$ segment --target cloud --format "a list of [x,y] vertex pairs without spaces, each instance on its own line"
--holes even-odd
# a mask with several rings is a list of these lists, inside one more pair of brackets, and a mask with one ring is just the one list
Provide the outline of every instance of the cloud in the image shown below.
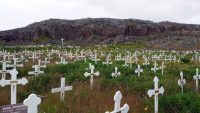
[[22,27],[34,22],[40,21],[51,18],[72,19],[77,19],[91,17],[95,17],[93,18],[99,17],[122,18],[134,18],[138,19],[151,20],[156,22],[163,21],[172,21],[176,22],[196,24],[200,24],[200,14],[199,16],[200,8],[200,0],[0,0],[0,19],[1,17],[0,26],[0,30],[12,29],[13,28]]

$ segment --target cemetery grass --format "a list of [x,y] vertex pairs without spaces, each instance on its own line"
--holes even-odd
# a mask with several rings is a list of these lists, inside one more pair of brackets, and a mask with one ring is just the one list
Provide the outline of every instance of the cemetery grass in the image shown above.
[[[154,98],[149,98],[147,94],[148,90],[153,88],[153,79],[155,75],[150,69],[153,65],[147,67],[143,66],[140,67],[145,71],[138,78],[134,71],[138,65],[134,64],[132,68],[121,66],[125,63],[122,61],[115,61],[113,65],[103,65],[102,62],[98,62],[98,64],[94,64],[96,68],[94,69],[100,72],[100,77],[94,77],[94,86],[92,90],[90,89],[89,84],[89,77],[85,78],[83,74],[88,70],[84,69],[87,68],[89,64],[82,61],[77,61],[64,65],[57,65],[53,64],[48,66],[45,70],[45,74],[42,74],[37,77],[33,77],[29,75],[27,75],[28,71],[32,70],[31,66],[32,64],[31,62],[27,64],[23,68],[19,68],[19,77],[25,77],[29,80],[28,84],[24,86],[18,85],[17,98],[18,103],[21,103],[30,93],[34,93],[42,96],[42,102],[39,108],[39,113],[103,113],[107,111],[112,111],[114,106],[113,96],[117,90],[121,91],[123,96],[122,101],[122,105],[128,103],[130,108],[129,113],[153,113],[154,109]],[[195,83],[193,79],[193,75],[195,74],[195,70],[199,65],[199,63],[190,62],[190,61],[185,60],[178,65],[173,63],[170,65],[169,63],[165,64],[167,68],[164,71],[164,75],[161,75],[161,71],[158,71],[157,75],[159,79],[159,87],[163,86],[165,89],[164,95],[159,96],[159,113],[200,113],[200,99],[199,92],[195,92]],[[50,90],[55,87],[60,87],[60,80],[61,74],[65,76],[67,84],[73,86],[73,90],[65,93],[65,98],[64,103],[60,101],[60,93],[52,94]],[[7,87],[1,88],[0,95],[3,99],[0,99],[0,105],[7,105],[10,101],[10,86],[5,86]],[[187,84],[184,87],[184,94],[180,94],[181,90],[177,83],[179,77],[180,71],[183,71]],[[122,75],[116,78],[112,78],[111,74],[114,70],[115,66],[117,66]],[[160,64],[162,62],[157,62]]]

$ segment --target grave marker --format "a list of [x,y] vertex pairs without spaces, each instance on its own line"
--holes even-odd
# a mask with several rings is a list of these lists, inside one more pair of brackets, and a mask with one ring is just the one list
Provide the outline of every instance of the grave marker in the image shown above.
[[17,91],[17,85],[20,84],[24,85],[28,83],[28,80],[27,79],[23,77],[22,79],[17,79],[17,77],[18,71],[16,69],[12,69],[10,72],[11,76],[11,80],[7,80],[3,79],[0,80],[0,85],[3,87],[7,85],[11,85],[11,104],[16,104],[16,97],[17,93],[16,95]]
[[158,84],[159,80],[157,76],[155,76],[153,82],[154,80],[154,89],[150,90],[149,89],[147,93],[149,97],[152,97],[154,94],[154,105],[155,109],[154,107],[155,111],[154,113],[158,113],[158,95],[161,94],[163,95],[164,93],[164,88],[163,87],[159,88],[158,89]]
[[65,93],[65,91],[68,91],[73,89],[73,87],[71,86],[65,86],[65,77],[62,77],[61,79],[61,83],[60,88],[54,88],[50,91],[53,93],[57,93],[60,92],[60,97],[61,101],[64,101]]

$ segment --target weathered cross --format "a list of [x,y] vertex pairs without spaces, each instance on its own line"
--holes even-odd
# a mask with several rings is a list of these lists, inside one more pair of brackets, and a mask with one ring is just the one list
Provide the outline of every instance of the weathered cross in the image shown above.
[[34,63],[35,59],[38,59],[38,57],[36,53],[34,52],[32,53],[32,57],[28,57],[31,58]]
[[153,70],[155,74],[158,69],[159,71],[159,68],[157,66],[156,59],[154,63],[154,68],[151,68],[152,72]]
[[64,39],[63,38],[61,39],[62,43],[62,49],[64,47],[63,44]]
[[16,97],[17,93],[16,95],[17,89],[17,85],[20,84],[24,85],[28,83],[28,80],[27,79],[23,77],[22,79],[17,79],[17,77],[18,71],[16,69],[12,69],[10,72],[11,76],[11,80],[7,80],[3,79],[0,80],[0,85],[3,87],[7,85],[11,85],[11,104],[16,104]]
[[198,91],[198,80],[200,80],[199,70],[200,69],[196,68],[196,75],[193,76],[193,77],[196,82],[196,91]]
[[10,63],[10,61],[6,61],[6,56],[4,54],[3,59],[3,61],[0,61],[2,64],[2,70],[0,70],[0,73],[2,73],[2,79],[5,79],[6,73],[9,73],[10,70],[6,70],[6,68],[7,64],[5,63]]
[[74,87],[70,86],[65,86],[65,77],[62,77],[61,79],[61,83],[60,88],[54,88],[50,91],[53,93],[57,93],[60,92],[60,97],[61,101],[64,101],[65,93],[65,91],[73,90],[71,89]]
[[56,64],[68,64],[68,61],[67,63],[63,57],[60,57],[60,62],[56,62]]
[[43,74],[44,72],[45,71],[40,71],[40,67],[38,65],[34,65],[33,69],[34,67],[34,71],[31,71],[27,73],[30,75],[34,74],[36,76],[40,75],[38,74]]
[[111,64],[112,64],[111,59],[111,53],[109,53],[106,58],[106,62],[103,62],[103,64],[108,64],[106,65]]
[[162,70],[162,74],[163,76],[165,66],[163,61],[162,64],[160,68]]
[[129,105],[127,104],[126,103],[123,107],[119,107],[121,106],[121,103],[122,95],[120,91],[117,91],[114,97],[115,104],[114,109],[114,110],[115,111],[109,112],[108,111],[104,113],[118,113],[119,112],[124,113],[128,113],[129,109]]
[[13,67],[15,69],[18,67],[23,67],[23,64],[17,64],[17,60],[19,60],[17,58],[13,58],[13,65],[9,64],[7,64],[7,67]]
[[164,88],[163,87],[159,88],[158,89],[158,84],[159,80],[157,76],[155,76],[153,82],[154,80],[154,89],[150,90],[149,89],[147,93],[149,97],[152,97],[154,94],[154,108],[155,106],[154,110],[155,108],[155,113],[158,113],[158,95],[160,94],[164,94]]
[[145,62],[142,64],[145,65],[147,68],[147,65],[151,65],[150,64],[147,57],[145,57]]
[[135,71],[136,75],[137,73],[139,78],[140,74],[141,73],[143,72],[143,69],[141,69],[139,64],[138,63],[137,69]]
[[183,85],[186,84],[186,81],[183,77],[183,72],[181,70],[180,75],[180,79],[178,80],[178,84],[181,88],[181,92],[183,93]]
[[28,107],[28,112],[26,113],[38,113],[38,106],[41,102],[41,99],[34,94],[30,94],[28,98],[23,101],[23,104]]
[[97,61],[101,60],[97,58],[97,52],[95,52],[94,56],[93,54],[94,58],[93,56],[92,61],[96,62],[94,63],[97,64]]
[[86,72],[84,74],[85,78],[86,77],[90,76],[90,87],[92,90],[93,84],[93,76],[99,76],[101,74],[97,71],[98,72],[94,72],[95,67],[93,66],[95,65],[90,65],[90,68],[91,72],[90,73]]
[[49,61],[48,61],[48,58],[45,58],[45,60],[41,62],[45,64],[43,65],[47,65],[47,64],[51,62]]
[[115,71],[110,75],[113,77],[117,77],[121,75],[121,72],[118,72],[118,68],[116,67],[115,66]]

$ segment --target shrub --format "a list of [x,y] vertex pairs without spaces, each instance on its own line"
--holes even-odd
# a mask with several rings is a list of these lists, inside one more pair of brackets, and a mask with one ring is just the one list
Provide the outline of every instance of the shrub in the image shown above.
[[185,58],[181,58],[181,60],[180,58],[181,62],[185,63],[189,63],[191,61],[189,59]]
[[186,93],[184,94],[178,94],[170,96],[161,96],[159,101],[161,110],[164,113],[200,113],[200,97],[198,95],[191,93]]

